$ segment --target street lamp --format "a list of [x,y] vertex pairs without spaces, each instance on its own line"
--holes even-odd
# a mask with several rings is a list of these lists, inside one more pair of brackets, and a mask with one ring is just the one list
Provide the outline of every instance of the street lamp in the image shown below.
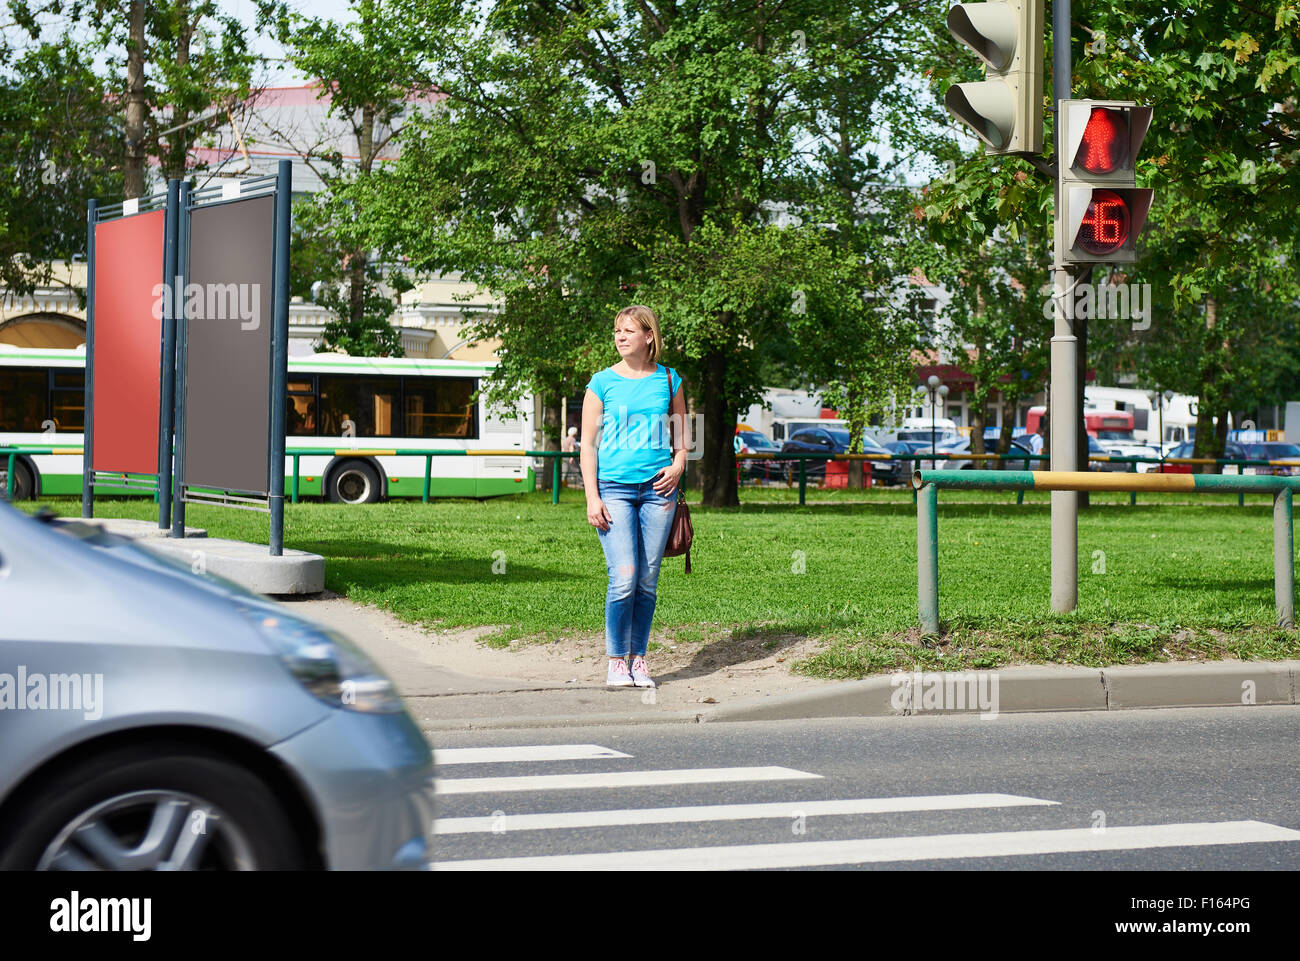
[[932,457],[936,453],[935,426],[936,411],[935,407],[937,394],[939,398],[946,398],[949,392],[949,388],[941,383],[940,377],[933,374],[928,377],[927,382],[932,425],[931,434],[931,449]]
[[1171,402],[1175,392],[1169,390],[1165,390],[1162,395],[1163,402],[1160,409],[1160,447],[1162,462],[1165,455],[1165,444],[1166,442],[1163,424],[1163,415],[1165,406]]

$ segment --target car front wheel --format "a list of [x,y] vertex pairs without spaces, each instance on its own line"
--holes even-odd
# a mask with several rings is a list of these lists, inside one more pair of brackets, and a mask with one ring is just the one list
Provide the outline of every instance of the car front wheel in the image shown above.
[[188,870],[295,870],[306,866],[299,839],[272,791],[260,778],[222,756],[194,746],[149,744],[119,748],[66,769],[38,784],[23,798],[0,839],[0,869],[155,871]]

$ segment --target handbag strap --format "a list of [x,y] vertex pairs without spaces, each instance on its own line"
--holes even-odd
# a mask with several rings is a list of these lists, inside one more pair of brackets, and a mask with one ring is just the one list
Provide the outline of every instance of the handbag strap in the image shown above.
[[[668,381],[668,386],[669,398],[667,412],[667,418],[670,448],[670,456],[675,456],[675,450],[673,446],[672,413],[672,407],[673,393],[671,377],[671,371],[665,364],[665,374]],[[678,503],[685,503],[686,501],[682,483],[677,484]],[[687,561],[689,573],[689,553]]]
[[667,412],[667,420],[669,436],[670,452],[670,456],[674,455],[672,423],[671,419],[673,394],[670,369],[665,364],[665,375],[668,380],[668,392],[669,396]]

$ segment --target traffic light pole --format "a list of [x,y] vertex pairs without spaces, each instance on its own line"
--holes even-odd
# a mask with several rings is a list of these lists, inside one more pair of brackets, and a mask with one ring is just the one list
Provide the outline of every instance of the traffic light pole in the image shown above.
[[[1068,306],[1073,293],[1073,270],[1058,264],[1053,271],[1054,332],[1050,344],[1050,404],[1051,408],[1050,441],[1050,469],[1056,471],[1078,471],[1078,433],[1080,421],[1077,375],[1078,344]],[[1063,614],[1076,609],[1078,600],[1078,493],[1071,491],[1052,491],[1051,496],[1051,610]],[[1071,0],[1056,0],[1053,4],[1053,97],[1055,104],[1054,133],[1057,137],[1057,164],[1064,163],[1059,135],[1062,129],[1061,102],[1072,97],[1072,73],[1070,39]],[[1058,184],[1054,211],[1058,222],[1063,216],[1063,199]]]
[[[1050,380],[1050,469],[1054,471],[1079,471],[1077,439],[1079,418],[1077,371],[1078,340],[1074,333],[1068,310],[1068,298],[1072,297],[1073,271],[1065,267],[1054,269],[1053,290],[1055,329],[1050,344],[1051,375]],[[1051,496],[1051,608],[1053,612],[1062,613],[1075,610],[1078,598],[1078,494],[1074,491],[1052,491]]]

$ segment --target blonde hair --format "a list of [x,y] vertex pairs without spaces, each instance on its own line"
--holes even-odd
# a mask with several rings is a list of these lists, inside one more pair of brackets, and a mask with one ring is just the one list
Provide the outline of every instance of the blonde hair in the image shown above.
[[653,336],[649,349],[649,355],[648,359],[652,362],[657,362],[663,350],[662,337],[658,320],[652,309],[643,305],[631,305],[620,310],[616,316],[614,322],[615,328],[622,320],[632,320],[639,324],[642,330],[649,330]]

